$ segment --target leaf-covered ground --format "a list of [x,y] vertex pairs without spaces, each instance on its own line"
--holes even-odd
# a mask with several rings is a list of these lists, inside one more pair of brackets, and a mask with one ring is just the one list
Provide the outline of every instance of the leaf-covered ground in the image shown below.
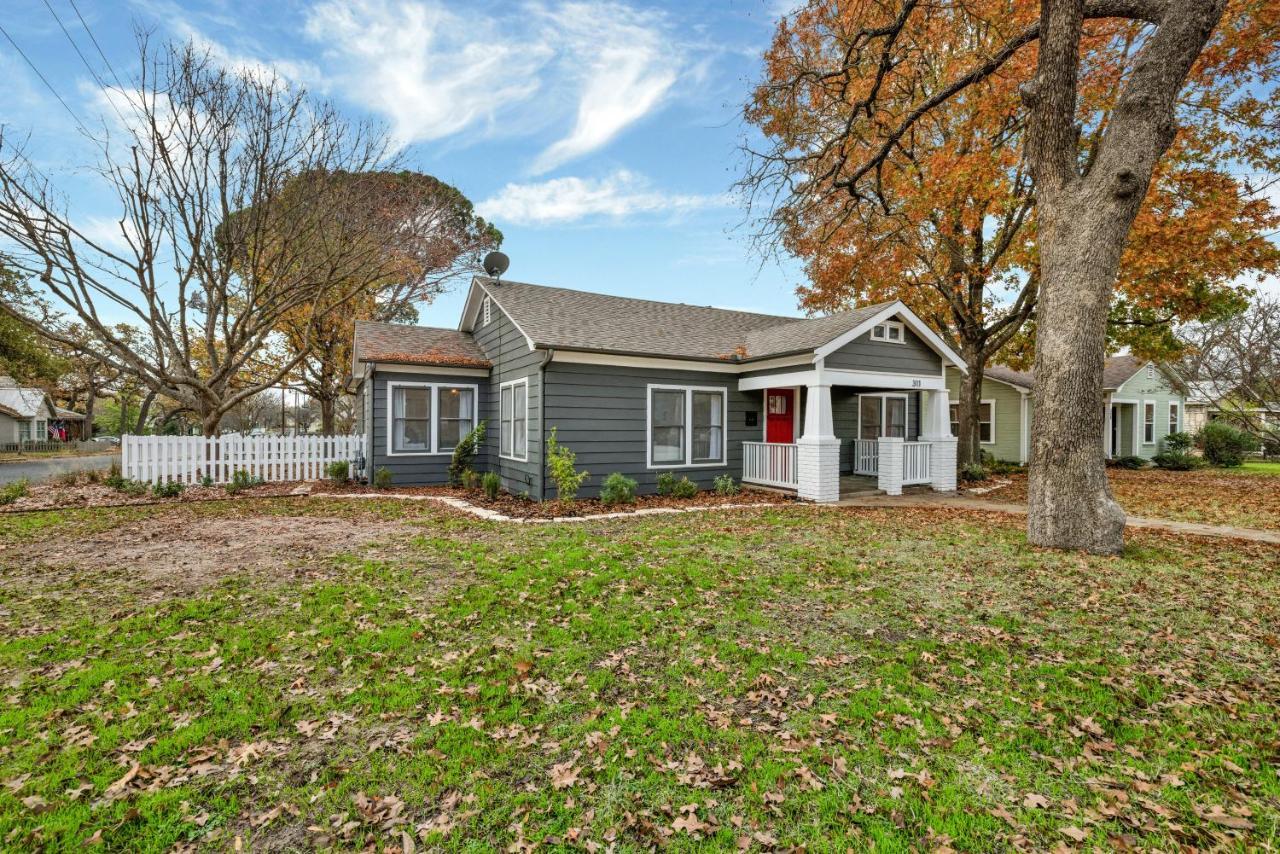
[[[1280,465],[1273,474],[1266,463],[1255,463],[1243,469],[1209,469],[1181,472],[1150,469],[1134,471],[1121,469],[1107,469],[1113,495],[1127,512],[1136,516],[1268,530],[1280,530]],[[1000,477],[1013,482],[1009,485],[974,497],[999,502],[1024,503],[1027,499],[1027,482],[1025,473]]]
[[[782,508],[547,526],[489,524],[416,503],[284,500],[40,514],[5,520],[0,531],[0,783],[0,848],[72,849],[90,841],[114,850],[335,848],[521,850],[538,846],[632,850],[652,847],[954,849],[1275,847],[1280,819],[1280,549],[1135,532],[1122,558],[1029,551],[1018,518],[933,508],[897,510]],[[166,586],[164,569],[182,576],[183,566],[41,567],[50,537],[121,550],[134,531],[207,529],[240,521],[262,540],[310,516],[339,521],[354,534],[349,547],[328,528],[312,549]],[[355,533],[394,522],[371,543]]]

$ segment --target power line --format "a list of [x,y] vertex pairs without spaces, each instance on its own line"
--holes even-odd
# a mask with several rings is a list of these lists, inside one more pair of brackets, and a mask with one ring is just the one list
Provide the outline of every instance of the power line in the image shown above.
[[0,31],[17,52],[73,119],[80,128],[87,136],[92,137],[86,126],[39,69],[24,52],[4,27],[0,24]]
[[101,47],[92,30],[78,8],[74,0],[68,0],[71,6],[75,12],[78,19],[88,35],[98,54],[101,58],[118,86],[123,91],[127,91],[125,86]]
[[[111,89],[89,62],[61,19],[48,0],[43,0],[45,6],[84,65],[100,88],[105,91]],[[128,122],[117,107],[111,97],[107,94],[106,99],[124,126],[128,127]],[[90,38],[97,44],[90,31]],[[127,95],[121,86],[122,93]],[[115,76],[113,68],[112,75]]]

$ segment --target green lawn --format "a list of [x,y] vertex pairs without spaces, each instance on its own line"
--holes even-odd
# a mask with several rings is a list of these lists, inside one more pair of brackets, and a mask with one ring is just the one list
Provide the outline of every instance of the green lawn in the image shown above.
[[[1135,533],[1123,558],[1029,551],[1017,519],[939,509],[894,511],[782,508],[551,526],[485,524],[419,503],[290,500],[0,517],[0,681],[0,838],[5,849],[77,849],[87,840],[130,851],[208,848],[409,847],[488,851],[525,843],[574,848],[718,847],[991,851],[1018,847],[1275,848],[1280,824],[1280,549]],[[399,526],[335,559],[301,552],[271,568],[205,574],[140,556],[141,531],[283,530],[315,517],[337,535],[376,525]],[[95,568],[59,566],[59,541],[99,560]]]
[[1280,476],[1280,461],[1246,461],[1237,471],[1242,474],[1256,474],[1274,476]]

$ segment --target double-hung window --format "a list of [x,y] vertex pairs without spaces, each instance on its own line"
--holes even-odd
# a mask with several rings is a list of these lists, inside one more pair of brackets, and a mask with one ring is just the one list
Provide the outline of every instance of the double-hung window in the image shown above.
[[1143,426],[1143,440],[1144,444],[1154,444],[1155,440],[1155,414],[1156,404],[1152,401],[1145,401],[1143,408],[1144,415]]
[[[979,441],[984,444],[990,444],[994,442],[995,400],[984,400],[980,402],[979,417]],[[953,436],[959,436],[959,404],[951,403],[950,408],[951,431]]]
[[500,388],[500,422],[499,426],[500,456],[523,461],[527,460],[528,379],[521,379],[503,384]]
[[1180,410],[1178,402],[1169,402],[1169,414],[1168,433],[1180,432]]
[[450,454],[454,447],[476,426],[476,387],[429,383],[393,383],[389,384],[389,454],[395,455]]
[[726,461],[726,426],[727,392],[722,388],[713,388],[653,385],[649,387],[648,412],[648,454],[650,467],[666,467],[708,465],[723,465]]

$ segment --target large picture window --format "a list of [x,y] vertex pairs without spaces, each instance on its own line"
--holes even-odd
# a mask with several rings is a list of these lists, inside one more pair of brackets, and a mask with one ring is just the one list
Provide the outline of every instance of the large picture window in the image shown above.
[[726,460],[726,418],[727,396],[725,389],[675,386],[650,386],[648,406],[648,452],[650,467],[666,467],[708,465],[723,465]]
[[461,439],[476,426],[477,394],[476,387],[437,383],[402,383],[392,382],[388,384],[389,403],[388,407],[389,455],[449,454]]
[[528,379],[522,379],[503,384],[500,389],[500,405],[499,444],[500,456],[523,461],[527,460]]

